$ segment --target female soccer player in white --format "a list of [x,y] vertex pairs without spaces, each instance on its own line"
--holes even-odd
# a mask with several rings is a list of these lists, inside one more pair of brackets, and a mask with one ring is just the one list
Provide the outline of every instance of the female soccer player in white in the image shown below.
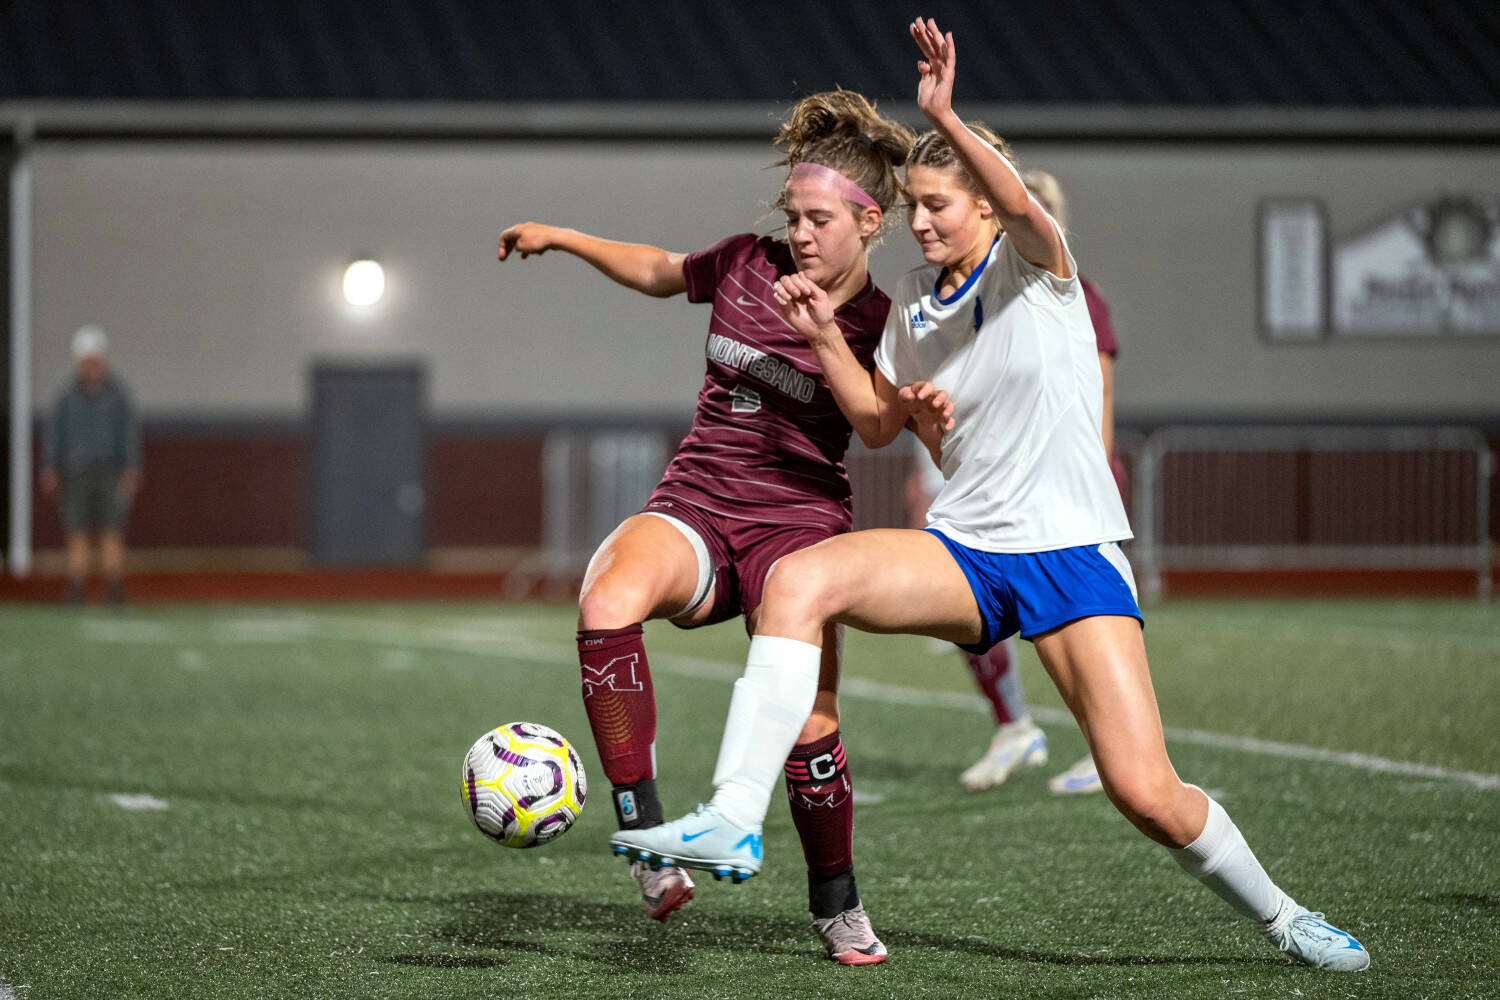
[[[1130,568],[1115,543],[1131,535],[1100,439],[1101,377],[1092,327],[1065,239],[1006,157],[967,128],[950,107],[956,58],[953,40],[929,20],[909,28],[922,52],[918,104],[937,134],[919,142],[906,168],[911,229],[927,262],[900,282],[872,376],[856,364],[830,324],[826,295],[799,275],[777,283],[783,313],[813,345],[842,409],[867,444],[892,442],[907,419],[928,407],[945,429],[940,448],[946,485],[931,508],[927,530],[868,531],[842,535],[783,558],[770,575],[745,672],[777,676],[818,662],[821,631],[832,620],[870,631],[926,634],[982,649],[1016,630],[1031,641],[1089,742],[1107,796],[1132,823],[1296,960],[1323,968],[1359,971],[1370,963],[1360,942],[1294,902],[1272,882],[1224,810],[1200,789],[1180,781],[1168,757],[1148,667]],[[730,709],[710,802],[691,815],[648,831],[619,833],[613,840],[647,858],[695,867],[758,871],[760,861],[735,846],[758,831],[785,746],[769,744],[757,707],[735,698]],[[938,166],[944,147],[957,157],[954,166]]]
[[[851,90],[808,95],[794,107],[777,135],[789,168],[777,207],[786,213],[786,240],[740,233],[697,253],[683,254],[533,223],[512,226],[499,236],[499,259],[561,250],[581,258],[617,282],[649,295],[713,303],[706,344],[707,370],[693,425],[642,512],[627,519],[600,544],[588,567],[579,598],[578,642],[584,701],[622,831],[649,828],[663,819],[656,787],[656,705],[641,623],[663,617],[686,629],[742,616],[753,631],[766,575],[777,558],[851,528],[850,485],[842,462],[851,434],[808,343],[781,315],[772,291],[779,277],[797,273],[823,292],[831,317],[854,356],[870,364],[890,303],[869,277],[866,254],[901,195],[897,168],[909,150],[912,134]],[[859,900],[852,863],[853,788],[837,724],[838,641],[830,624],[825,656],[772,689],[749,688],[762,707],[790,706],[777,715],[787,793],[808,866],[810,910],[830,957],[845,965],[877,964],[887,956]],[[664,921],[694,894],[691,878],[681,868],[653,868],[638,861],[631,866],[650,917]]]
[[[1019,668],[1017,639],[1014,635],[981,654],[964,651],[964,662],[991,706],[998,727],[984,755],[960,775],[960,781],[969,791],[981,791],[999,786],[1019,767],[1044,765],[1047,761],[1047,736],[1030,718]],[[1080,273],[1078,280],[1096,337],[1103,386],[1102,437],[1112,473],[1123,498],[1128,503],[1127,482],[1124,465],[1114,447],[1113,368],[1119,349],[1108,308],[1098,290]],[[1063,232],[1067,232],[1067,199],[1055,177],[1041,170],[1027,170],[1021,175],[1026,186]],[[1092,757],[1087,755],[1048,781],[1049,790],[1055,794],[1082,794],[1103,791]],[[940,467],[929,461],[921,462],[921,476],[910,491],[922,517],[917,526],[924,526],[926,510],[944,485]],[[971,122],[970,129],[1001,149],[1005,144],[986,128]]]

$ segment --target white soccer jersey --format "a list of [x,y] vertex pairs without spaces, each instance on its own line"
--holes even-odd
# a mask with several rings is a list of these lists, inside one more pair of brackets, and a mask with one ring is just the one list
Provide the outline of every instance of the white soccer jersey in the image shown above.
[[1128,539],[1132,532],[1102,443],[1102,382],[1096,338],[1078,278],[1062,279],[1020,258],[1007,237],[997,239],[983,265],[947,300],[936,295],[942,269],[932,264],[914,269],[900,280],[875,359],[879,371],[896,387],[927,379],[953,400],[955,426],[942,440],[943,487],[929,510],[926,524],[967,547],[992,552],[1035,552]]

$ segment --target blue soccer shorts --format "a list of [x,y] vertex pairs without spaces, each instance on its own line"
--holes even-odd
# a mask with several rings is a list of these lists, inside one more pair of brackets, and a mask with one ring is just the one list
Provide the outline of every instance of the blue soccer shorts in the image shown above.
[[1129,563],[1115,542],[1032,553],[995,553],[974,549],[955,542],[934,529],[926,529],[944,544],[967,578],[981,613],[985,634],[978,644],[960,646],[969,652],[982,653],[1014,633],[1028,639],[1077,619],[1101,615],[1129,616],[1144,624]]

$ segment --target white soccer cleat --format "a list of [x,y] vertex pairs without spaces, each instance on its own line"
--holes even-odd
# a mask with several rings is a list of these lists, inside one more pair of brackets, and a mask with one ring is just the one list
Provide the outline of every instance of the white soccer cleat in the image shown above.
[[1052,777],[1048,782],[1050,793],[1059,795],[1092,793],[1103,790],[1097,769],[1091,756],[1086,756],[1066,770]]
[[830,918],[824,919],[813,918],[812,923],[827,949],[828,957],[844,965],[868,965],[882,963],[887,956],[887,949],[874,933],[867,914],[862,905],[857,905]]
[[1262,929],[1267,938],[1281,950],[1300,963],[1323,969],[1338,971],[1362,971],[1370,966],[1370,956],[1361,943],[1351,935],[1327,923],[1322,913],[1310,911],[1299,905],[1286,917]]
[[737,884],[760,872],[762,857],[762,835],[759,829],[751,830],[732,825],[710,806],[701,804],[693,814],[652,828],[618,831],[609,839],[614,852],[655,867],[677,866],[708,871],[717,879],[728,877]]
[[644,906],[650,918],[664,922],[694,896],[694,883],[687,870],[673,866],[654,869],[645,862],[637,860],[630,866],[630,873],[640,887]]
[[1048,759],[1046,735],[1028,716],[1017,721],[999,726],[984,756],[960,775],[960,781],[967,791],[978,792],[1003,784],[1013,771],[1021,767],[1044,765]]

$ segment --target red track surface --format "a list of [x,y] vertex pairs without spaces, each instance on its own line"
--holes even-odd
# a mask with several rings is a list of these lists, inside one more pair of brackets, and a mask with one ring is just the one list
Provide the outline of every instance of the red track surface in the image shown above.
[[[126,587],[130,603],[214,601],[257,602],[302,602],[380,600],[512,600],[527,598],[567,599],[577,595],[577,581],[550,582],[539,578],[493,573],[436,573],[417,570],[369,569],[295,572],[207,572],[138,574],[127,577]],[[65,581],[59,577],[31,577],[24,580],[0,576],[0,601],[61,601]],[[102,588],[96,583],[89,597],[102,599]]]

